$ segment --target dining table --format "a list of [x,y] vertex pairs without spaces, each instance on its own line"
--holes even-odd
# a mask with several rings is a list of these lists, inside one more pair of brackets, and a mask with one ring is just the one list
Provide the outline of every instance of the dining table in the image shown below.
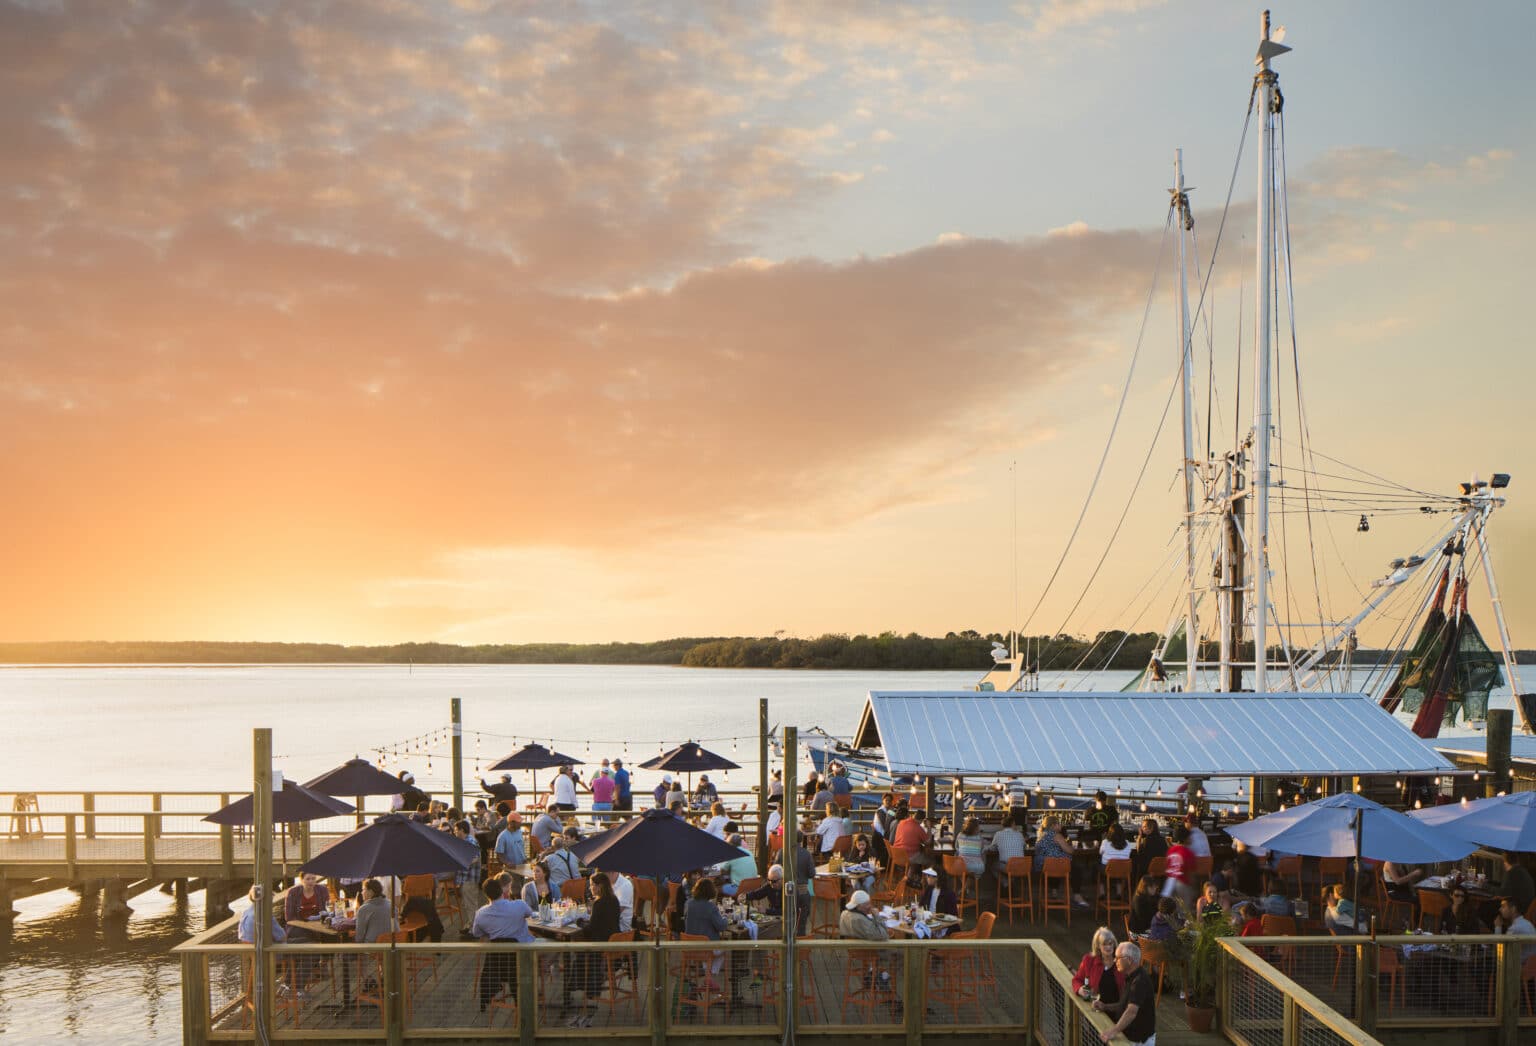
[[[889,912],[883,910],[879,913],[883,924],[892,938],[914,938],[918,936],[917,923],[912,922],[907,909],[896,909]],[[927,926],[931,936],[937,937],[959,927],[962,920],[956,916],[925,911],[920,914],[919,921]]]

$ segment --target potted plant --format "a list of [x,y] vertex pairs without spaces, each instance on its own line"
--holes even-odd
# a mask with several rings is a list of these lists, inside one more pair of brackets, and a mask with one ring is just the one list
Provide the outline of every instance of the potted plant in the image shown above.
[[1188,1023],[1192,1031],[1210,1032],[1215,1015],[1222,947],[1219,938],[1234,936],[1234,930],[1226,914],[1218,909],[1210,912],[1203,918],[1189,920],[1178,933],[1179,952],[1186,969],[1185,997]]

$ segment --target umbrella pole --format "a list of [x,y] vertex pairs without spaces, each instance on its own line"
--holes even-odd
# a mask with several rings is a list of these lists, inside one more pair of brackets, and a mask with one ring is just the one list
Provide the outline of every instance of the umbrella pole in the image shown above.
[[1354,833],[1355,855],[1353,870],[1354,871],[1352,887],[1353,922],[1355,931],[1359,932],[1360,922],[1359,895],[1361,867],[1363,823],[1363,811],[1357,809],[1354,813]]
[[360,828],[364,827],[363,795],[356,796],[356,827]]

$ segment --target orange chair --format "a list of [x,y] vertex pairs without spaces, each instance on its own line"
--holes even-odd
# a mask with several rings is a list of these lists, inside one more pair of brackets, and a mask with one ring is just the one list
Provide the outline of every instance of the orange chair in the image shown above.
[[1520,969],[1521,998],[1522,1014],[1529,1015],[1536,1013],[1536,954],[1524,959]]
[[959,1023],[962,1008],[974,1013],[979,1004],[980,981],[977,975],[977,956],[973,950],[945,948],[932,950],[928,971],[927,1001],[930,1006],[949,1009],[951,1022]]
[[888,885],[893,888],[899,883],[905,881],[910,865],[911,856],[907,851],[891,846],[889,850],[890,866],[887,873]]
[[764,884],[764,879],[758,875],[744,879],[738,886],[737,895],[745,894],[760,888]]
[[436,905],[445,923],[450,916],[460,924],[465,922],[460,901],[461,895],[458,885],[451,879],[445,879],[438,882],[438,894]]
[[544,848],[537,836],[530,833],[528,837],[528,846],[527,855],[529,863],[536,863],[542,853]]
[[[992,958],[991,951],[981,949],[969,954],[969,960],[977,985],[988,990],[989,994],[996,997],[998,993],[998,983]],[[982,912],[978,917],[977,927],[969,931],[951,933],[946,940],[965,939],[987,940],[992,937],[997,915],[992,912]]]
[[1413,923],[1413,903],[1392,898],[1386,889],[1384,881],[1379,873],[1374,877],[1375,887],[1375,902],[1383,932],[1395,932],[1399,929],[1405,928]]
[[847,857],[851,852],[853,836],[846,834],[838,836],[834,841],[834,844],[831,852]]
[[[1103,866],[1103,881],[1098,900],[1099,907],[1103,910],[1106,921],[1112,921],[1114,911],[1121,911],[1128,916],[1132,891],[1132,862],[1127,859],[1117,859],[1109,862]],[[1117,900],[1116,893],[1117,885],[1121,889]]]
[[1011,924],[1014,920],[1014,912],[1027,909],[1031,924],[1035,919],[1035,910],[1033,900],[1033,879],[1030,858],[1021,856],[1010,858],[1004,869],[1004,876],[1000,883],[999,911],[1006,910]]
[[1346,883],[1349,859],[1340,857],[1327,857],[1319,859],[1319,875],[1323,886],[1341,883]]
[[1450,899],[1448,895],[1437,890],[1418,890],[1418,897],[1420,909],[1418,924],[1419,929],[1438,933],[1441,917],[1450,907]]
[[[354,1010],[359,1013],[365,1005],[376,1006],[379,1010],[381,1028],[385,1025],[387,1001],[383,988],[384,980],[384,957],[379,953],[361,955],[357,972],[358,984],[354,997]],[[382,940],[389,935],[381,935]]]
[[[980,912],[979,891],[980,893],[979,877],[970,872],[964,859],[954,855],[943,855],[943,867],[953,883],[957,886],[957,912],[963,920],[967,908],[973,908]],[[969,886],[975,884],[974,892]]]
[[899,1001],[897,993],[897,978],[889,971],[881,968],[881,951],[871,948],[851,948],[845,955],[842,1016],[846,1024],[849,1009],[863,1010],[863,1024],[875,1023],[874,1010],[881,1006],[892,1007]]
[[845,812],[851,810],[853,803],[853,798],[851,794],[842,794],[833,796],[833,801],[839,808]]
[[1148,865],[1147,874],[1156,878],[1162,878],[1166,876],[1166,857],[1159,856],[1151,859]]
[[[813,920],[810,930],[812,936],[821,935],[831,937],[837,936],[842,903],[842,884],[840,878],[825,876],[817,876],[813,882],[812,902]],[[820,918],[820,913],[824,911],[823,903],[830,905],[831,915],[826,919]]]
[[[435,954],[429,952],[412,952],[404,954],[404,970],[406,1014],[408,1020],[412,1013],[417,982],[423,978],[432,983],[437,983],[437,966]],[[382,933],[377,939],[377,943],[413,943],[414,937],[411,931],[402,929],[393,933]]]
[[[701,1023],[708,1023],[711,1010],[717,1006],[725,1008],[725,1001],[711,971],[715,958],[713,948],[689,949],[678,952],[677,962],[672,971],[677,983],[673,1020],[681,1021],[683,1007],[691,1007],[697,1011]],[[681,941],[712,943],[709,937],[683,933]]]
[[[638,980],[637,956],[615,952],[603,952],[602,956],[604,967],[604,985],[597,1001],[611,1007],[610,1012],[615,1013],[621,1005],[633,1005],[636,1017],[640,1016],[640,996]],[[615,943],[622,942],[633,943],[637,937],[633,931],[611,934],[608,940]],[[621,979],[626,973],[628,984],[626,988]]]
[[[653,923],[657,914],[657,889],[655,881],[648,878],[632,877],[631,881],[634,888],[632,918],[632,926],[639,928],[649,924],[642,919],[642,905],[650,904],[651,919]],[[637,928],[637,934],[643,939],[645,933]]]
[[[783,1001],[782,978],[782,953],[775,951],[765,952],[763,957],[765,961],[761,969],[763,988],[762,1001],[765,1008],[772,1007],[776,1012]],[[812,952],[808,949],[799,949],[797,953],[795,984],[795,993],[798,1010],[805,1010],[816,1006],[815,982],[812,966]],[[804,942],[813,939],[809,937],[797,937],[797,941]]]
[[414,897],[421,897],[429,900],[433,899],[436,893],[436,880],[435,876],[428,874],[406,876],[402,883],[402,889],[403,897],[407,900]]
[[1142,964],[1150,969],[1155,968],[1157,972],[1157,979],[1156,1000],[1160,1001],[1166,971],[1170,960],[1165,942],[1147,940],[1143,938],[1139,941],[1142,957]]
[[1302,857],[1294,855],[1277,858],[1274,869],[1266,875],[1266,882],[1272,884],[1278,881],[1286,881],[1294,884],[1294,897],[1304,897],[1302,883]]
[[[1043,917],[1048,920],[1050,911],[1059,910],[1066,912],[1068,928],[1070,927],[1072,908],[1072,893],[1070,883],[1071,857],[1047,857],[1043,863],[1042,880]],[[1059,880],[1061,892],[1059,901],[1053,900],[1051,894],[1051,883]]]
[[584,877],[577,877],[562,881],[560,887],[561,897],[565,900],[570,900],[576,903],[585,903],[588,895],[588,879]]
[[[1298,930],[1296,920],[1292,917],[1266,914],[1261,917],[1261,932],[1263,936],[1297,936]],[[1294,971],[1295,953],[1296,949],[1292,947],[1276,947],[1269,957],[1270,962],[1278,967],[1282,967],[1288,975],[1292,975]]]
[[1192,869],[1191,886],[1198,892],[1205,881],[1211,877],[1213,870],[1213,858],[1209,856],[1194,858]]
[[1378,951],[1378,968],[1380,976],[1388,980],[1388,1004],[1391,1005],[1396,995],[1399,1006],[1406,1006],[1406,977],[1403,973],[1400,955],[1396,948],[1388,946],[1379,946]]

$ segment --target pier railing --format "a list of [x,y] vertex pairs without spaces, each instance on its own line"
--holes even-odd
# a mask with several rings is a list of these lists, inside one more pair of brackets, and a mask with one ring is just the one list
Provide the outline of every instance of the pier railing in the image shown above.
[[1536,958],[1522,962],[1522,950],[1536,951],[1536,937],[1411,935],[1256,937],[1224,940],[1219,1011],[1222,1029],[1230,1040],[1250,1046],[1279,1046],[1357,1041],[1362,1032],[1448,1029],[1483,1029],[1492,1041],[1514,1044],[1525,1029],[1536,1027]]
[[[1069,972],[1042,941],[1026,940],[919,941],[870,944],[853,941],[797,941],[794,970],[785,970],[786,944],[776,941],[516,945],[464,943],[376,945],[278,945],[270,953],[268,975],[276,986],[268,1025],[274,1042],[324,1038],[401,1043],[435,1040],[517,1039],[524,1044],[603,1038],[658,1042],[779,1039],[792,1018],[799,1036],[833,1041],[866,1038],[922,1043],[929,1034],[962,1041],[1030,1041],[1046,1046],[1089,1046],[1111,1023],[1071,993]],[[179,947],[186,1041],[253,1041],[253,948],[229,941],[231,923]]]

